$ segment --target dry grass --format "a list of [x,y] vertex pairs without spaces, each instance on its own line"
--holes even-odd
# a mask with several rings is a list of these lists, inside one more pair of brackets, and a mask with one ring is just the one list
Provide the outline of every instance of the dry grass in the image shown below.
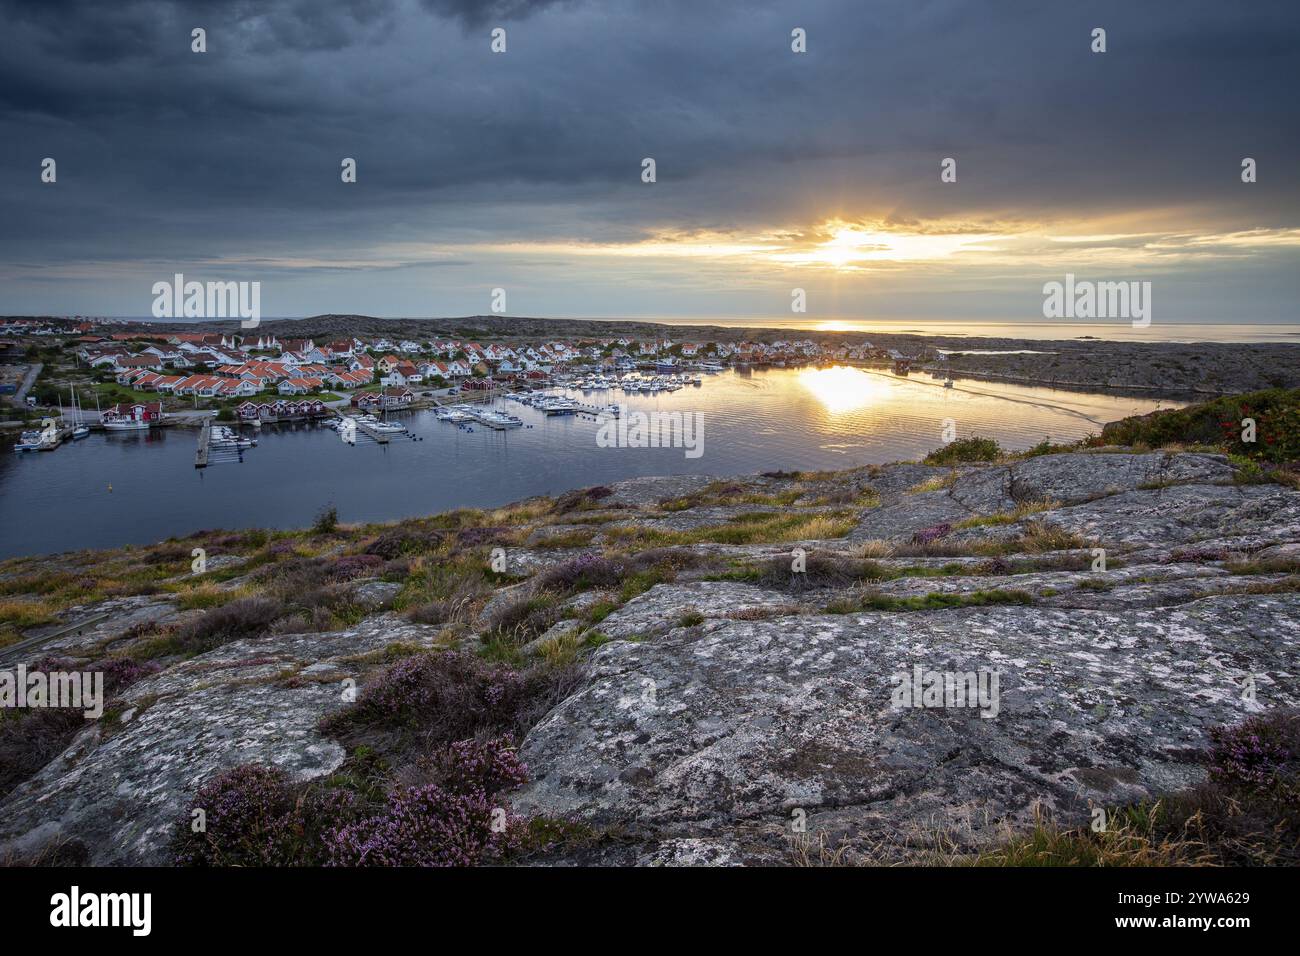
[[857,557],[867,559],[884,558],[893,555],[894,548],[889,542],[881,540],[870,540],[860,545],[852,554]]
[[1018,522],[1031,515],[1055,509],[1061,507],[1059,502],[1047,499],[1037,501],[1023,502],[1011,510],[988,515],[976,516],[962,520],[952,526],[956,530],[978,527],[1007,525]]
[[765,620],[780,617],[794,616],[801,613],[801,609],[798,605],[784,604],[782,605],[767,605],[760,607],[753,607],[740,609],[726,613],[724,617],[731,620],[752,621]]
[[918,494],[943,490],[950,488],[954,485],[959,475],[958,471],[954,469],[946,475],[935,475],[913,486],[907,490],[906,494]]
[[0,600],[0,631],[9,625],[17,630],[47,624],[55,620],[53,607],[43,601],[21,600]]
[[850,865],[846,859],[847,847],[842,844],[832,846],[824,832],[817,832],[815,839],[807,833],[795,835],[790,842],[790,862],[794,867],[841,867]]
[[741,544],[761,544],[833,539],[843,537],[856,526],[856,518],[852,513],[832,512],[814,514],[757,512],[735,516],[729,523],[681,531],[663,531],[647,526],[619,526],[608,529],[607,538],[611,541],[630,546],[641,545],[688,545],[702,543]]
[[574,664],[578,659],[584,644],[579,635],[579,628],[575,628],[548,640],[537,646],[537,654],[544,664],[552,668],[562,668]]
[[1077,534],[1040,521],[1031,521],[1027,523],[1025,532],[1015,544],[1013,549],[1029,553],[1041,553],[1085,549],[1091,547],[1094,543]]
[[981,867],[1043,867],[1047,866],[1096,867],[1204,866],[1212,864],[1213,858],[1203,843],[1194,836],[1194,821],[1190,821],[1181,834],[1160,833],[1155,823],[1161,816],[1161,805],[1135,808],[1118,813],[1101,832],[1086,828],[1063,828],[1038,813],[1033,826],[1027,833],[1008,832],[1006,842],[968,858],[951,860],[954,864]]

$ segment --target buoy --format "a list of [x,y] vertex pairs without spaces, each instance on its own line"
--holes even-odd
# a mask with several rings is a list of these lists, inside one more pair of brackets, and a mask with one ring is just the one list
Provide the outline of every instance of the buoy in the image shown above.
[[110,493],[114,490],[110,482],[108,485],[108,492]]

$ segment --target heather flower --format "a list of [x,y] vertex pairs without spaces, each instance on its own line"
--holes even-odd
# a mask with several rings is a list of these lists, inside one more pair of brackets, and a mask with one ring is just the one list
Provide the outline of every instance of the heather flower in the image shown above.
[[382,812],[331,832],[326,838],[329,866],[469,866],[498,859],[516,844],[519,825],[503,808],[496,808],[483,792],[456,794],[431,783],[421,787],[401,788],[393,792]]
[[443,782],[394,789],[381,812],[334,829],[324,838],[329,851],[328,866],[469,866],[496,860],[518,845],[523,822],[494,798],[502,790],[523,784],[527,778],[525,767],[503,741],[462,740],[451,745],[443,756]]
[[1217,783],[1230,787],[1251,790],[1265,788],[1273,782],[1278,773],[1297,757],[1274,725],[1262,718],[1252,718],[1234,727],[1211,729],[1210,778]]
[[456,533],[456,539],[458,544],[464,547],[472,547],[509,541],[512,534],[512,529],[505,527],[495,527],[470,527],[459,529]]
[[928,544],[946,537],[953,531],[952,526],[948,523],[941,523],[916,531],[913,535],[913,543],[920,544]]
[[374,554],[358,554],[340,557],[329,570],[329,577],[335,580],[344,581],[370,574],[377,572],[384,562],[384,558]]
[[[178,821],[173,847],[177,864],[193,866],[286,866],[321,865],[326,857],[322,836],[357,816],[361,810],[355,794],[345,790],[303,790],[293,785],[285,771],[250,764],[236,767],[212,779],[198,790],[185,816]],[[203,832],[194,832],[191,825],[194,810],[203,810]]]
[[557,688],[557,675],[540,670],[519,672],[505,666],[491,664],[471,654],[452,652],[421,653],[393,662],[366,686],[356,702],[325,718],[320,725],[324,733],[339,734],[352,730],[397,728],[418,731],[436,744],[469,738],[479,734],[523,733],[535,718],[549,707]]

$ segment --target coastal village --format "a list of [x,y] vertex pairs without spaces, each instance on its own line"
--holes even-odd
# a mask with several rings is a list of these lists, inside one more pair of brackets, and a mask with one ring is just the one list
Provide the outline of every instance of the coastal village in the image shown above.
[[919,358],[876,347],[864,340],[831,344],[795,339],[728,342],[618,336],[561,340],[486,342],[450,338],[427,340],[346,337],[334,339],[284,338],[260,330],[214,331],[152,327],[119,319],[13,319],[0,325],[0,399],[8,399],[10,421],[29,422],[41,408],[71,422],[67,429],[141,430],[166,424],[194,424],[216,412],[217,421],[263,423],[333,416],[340,406],[370,412],[431,404],[451,394],[461,402],[506,391],[533,390],[569,383],[583,376],[621,376],[644,370],[666,375],[694,370],[721,371],[729,367],[786,366],[847,361],[878,364],[905,375]]

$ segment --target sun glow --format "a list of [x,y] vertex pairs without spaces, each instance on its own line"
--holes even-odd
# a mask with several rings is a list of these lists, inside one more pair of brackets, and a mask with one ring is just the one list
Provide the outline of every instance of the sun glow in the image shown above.
[[866,407],[879,397],[883,389],[882,380],[858,369],[840,366],[827,369],[810,369],[802,371],[798,378],[799,384],[808,390],[832,414],[840,414]]
[[822,230],[830,236],[808,249],[775,254],[773,259],[793,264],[830,266],[836,269],[852,269],[868,263],[943,260],[957,253],[980,250],[982,244],[996,238],[995,234],[962,232],[947,234],[934,234],[899,232],[833,221],[823,225]]

